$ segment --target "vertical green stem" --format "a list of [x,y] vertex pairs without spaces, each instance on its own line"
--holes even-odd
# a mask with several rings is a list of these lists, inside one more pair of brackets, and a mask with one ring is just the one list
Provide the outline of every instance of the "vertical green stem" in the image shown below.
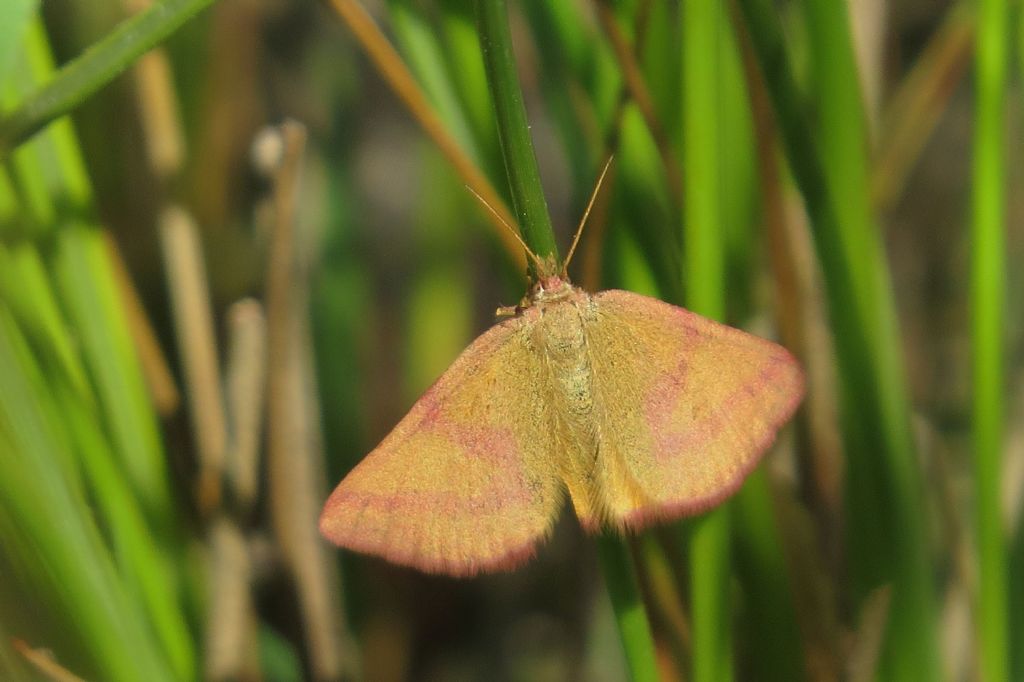
[[[558,252],[540,180],[539,171],[529,132],[523,98],[516,67],[509,26],[506,0],[478,0],[477,5],[478,27],[486,71],[491,88],[498,131],[516,215],[525,241],[537,256],[557,259]],[[535,276],[535,264],[529,265]]]
[[683,115],[684,165],[693,171],[686,174],[684,221],[685,255],[684,277],[688,307],[700,314],[721,320],[725,314],[724,267],[719,178],[720,155],[719,132],[719,66],[721,19],[720,0],[685,0],[682,6],[683,36]]
[[751,475],[731,505],[734,527],[733,536],[736,574],[743,591],[743,607],[740,621],[736,622],[736,639],[743,641],[746,670],[758,670],[757,677],[763,682],[780,682],[801,679],[808,673],[795,608],[795,592],[782,548],[791,540],[784,540],[774,505],[765,465]]
[[1000,480],[1003,421],[1003,352],[1002,343],[1005,270],[1003,261],[1005,212],[1004,109],[1007,65],[1007,4],[1005,0],[983,0],[979,3],[976,69],[976,114],[974,132],[971,293],[973,350],[973,434],[979,581],[977,615],[980,679],[1008,679],[1007,557],[1001,521]]
[[[895,581],[892,615],[882,663],[884,673],[904,679],[916,676],[931,680],[937,673],[935,589],[930,574],[927,525],[923,502],[923,487],[910,428],[910,412],[902,364],[900,334],[879,227],[873,214],[868,176],[868,134],[850,28],[848,3],[831,0],[807,0],[804,9],[810,39],[814,104],[818,114],[817,139],[828,192],[834,212],[840,253],[848,270],[852,311],[831,310],[833,316],[848,316],[863,345],[857,351],[862,357],[844,372],[848,397],[843,407],[854,421],[850,464],[851,552],[862,589],[872,589],[878,584]],[[869,406],[863,398],[877,396]],[[880,496],[889,498],[875,505]]]
[[[684,194],[687,198],[683,212],[685,247],[684,280],[688,307],[705,316],[722,319],[725,314],[724,266],[720,208],[719,171],[719,45],[722,9],[719,0],[685,0],[682,5],[683,81],[683,142],[685,167],[692,171],[685,174]],[[693,679],[697,682],[712,682],[731,678],[730,612],[728,596],[730,569],[730,528],[728,510],[722,507],[697,521],[693,532],[690,549],[691,598],[693,606]]]
[[[1008,678],[1017,680],[1024,679],[1024,526],[1018,518],[1015,534],[1011,541],[1009,564],[1009,604],[1010,622],[1009,629],[1012,639],[1010,647],[1010,667]],[[1015,34],[1018,63],[1018,69],[1024,68],[1024,11],[1017,11],[1018,23]]]
[[850,38],[846,4],[829,0],[808,0],[804,5],[811,44],[815,105],[819,118],[815,136],[790,64],[778,11],[771,0],[738,0],[771,97],[788,159],[810,215],[817,256],[821,264],[843,390],[844,434],[850,456],[848,475],[849,537],[852,582],[860,599],[881,584],[893,583],[894,594],[884,660],[885,675],[901,679],[935,679],[938,675],[934,583],[929,558],[922,482],[914,450],[896,314],[878,228],[871,213],[866,176],[866,135]]
[[[547,210],[529,131],[514,59],[505,0],[477,0],[478,27],[488,80],[493,98],[499,137],[509,178],[511,193],[525,242],[539,257],[557,259],[555,240]],[[625,543],[619,539],[604,537],[599,540],[599,554],[633,679],[639,681],[656,679],[654,648],[640,592]]]
[[636,682],[654,681],[658,679],[656,662],[647,615],[637,585],[636,573],[627,544],[618,538],[602,535],[597,542],[599,556],[606,583],[632,679]]
[[731,571],[730,560],[730,528],[728,508],[721,507],[694,521],[690,545],[690,580],[693,630],[692,649],[693,679],[697,682],[713,682],[732,678],[730,623],[728,588]]

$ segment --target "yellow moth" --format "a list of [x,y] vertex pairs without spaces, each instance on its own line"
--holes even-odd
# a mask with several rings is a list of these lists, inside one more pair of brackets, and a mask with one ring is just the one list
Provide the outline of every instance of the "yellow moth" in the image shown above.
[[430,572],[460,576],[511,569],[531,557],[538,542],[551,531],[567,493],[582,525],[592,532],[604,525],[627,530],[706,511],[736,491],[775,439],[776,432],[793,414],[803,395],[803,372],[783,347],[653,298],[615,289],[592,294],[571,285],[562,269],[531,254],[539,274],[523,302],[477,339],[455,361],[382,442],[342,480],[327,501],[320,520],[321,533],[336,544]]

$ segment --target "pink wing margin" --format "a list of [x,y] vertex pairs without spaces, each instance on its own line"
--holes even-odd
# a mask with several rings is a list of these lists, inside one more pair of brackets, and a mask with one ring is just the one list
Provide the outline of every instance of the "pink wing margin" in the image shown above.
[[[616,429],[602,431],[599,448],[610,477],[629,477],[628,486],[642,492],[635,498],[610,504],[605,521],[621,527],[639,529],[658,521],[703,513],[734,494],[774,442],[780,428],[793,416],[804,395],[804,374],[793,356],[782,346],[653,298],[612,289],[595,295],[599,320],[588,329],[599,423],[616,423]],[[584,519],[584,525],[593,528],[599,519]]]
[[378,446],[344,478],[327,500],[320,521],[321,534],[336,544],[428,572],[460,576],[511,569],[532,557],[537,542],[549,533],[560,509],[563,492],[552,461],[553,437],[539,384],[540,362],[529,347],[528,322],[518,318],[495,325],[470,345]]

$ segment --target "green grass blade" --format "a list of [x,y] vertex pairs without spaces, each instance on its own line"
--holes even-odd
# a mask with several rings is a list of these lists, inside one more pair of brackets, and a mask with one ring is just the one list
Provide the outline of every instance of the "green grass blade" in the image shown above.
[[452,81],[480,156],[482,169],[491,177],[497,176],[503,167],[500,145],[495,127],[493,111],[480,44],[476,29],[474,9],[472,0],[443,0],[440,4],[442,11],[440,21],[447,71]]
[[[720,3],[703,0],[687,0],[682,3],[683,95],[682,117],[684,164],[689,171],[684,178],[683,232],[685,245],[683,274],[687,306],[695,312],[716,319],[725,318],[724,248],[721,230],[719,171],[719,42],[721,38]],[[711,512],[694,523],[689,547],[693,633],[693,679],[697,682],[710,682],[732,678],[729,585],[731,576],[728,510],[721,508]]]
[[734,532],[737,560],[737,572],[741,577],[744,590],[743,626],[737,629],[737,638],[742,638],[752,670],[756,670],[758,679],[782,682],[801,679],[807,675],[793,599],[793,587],[782,550],[785,541],[777,523],[768,477],[763,467],[753,473],[745,483],[732,506],[735,522]]
[[[741,676],[755,670],[761,679],[785,681],[800,679],[807,674],[791,576],[783,550],[787,543],[774,502],[771,476],[768,461],[750,476],[741,489],[732,507],[735,570],[742,589],[741,621],[733,617],[736,640],[742,644],[745,653],[736,673]],[[737,37],[729,17],[721,12],[719,18],[723,25],[720,47],[719,108],[720,148],[719,177],[723,179],[721,212],[726,268],[725,288],[728,293],[728,320],[747,321],[756,309],[755,285],[759,276],[765,242],[760,233],[763,222],[753,115]]]
[[[77,392],[84,395],[88,390],[85,372],[75,348],[75,340],[64,320],[48,278],[46,267],[35,245],[29,241],[7,245],[0,244],[0,300],[4,301],[31,341],[45,353],[44,361],[52,361],[56,375],[63,375]],[[0,184],[5,181],[0,176]]]
[[460,101],[454,84],[450,78],[440,46],[436,37],[437,31],[422,12],[407,0],[389,0],[390,15],[403,55],[450,132],[476,164],[480,166],[481,156]]
[[19,103],[16,109],[0,118],[0,159],[4,158],[16,147],[55,119],[69,112],[83,100],[105,85],[127,68],[138,57],[168,37],[186,21],[211,4],[214,0],[163,0],[124,21],[106,36],[64,67],[45,85]]
[[[16,186],[27,208],[20,215],[32,221],[49,240],[45,265],[31,242],[14,242],[8,255],[19,272],[0,275],[0,291],[36,346],[42,350],[47,383],[65,417],[69,442],[66,451],[75,453],[75,468],[82,467],[89,493],[96,496],[98,517],[111,539],[123,588],[141,607],[150,621],[139,627],[152,628],[170,660],[176,676],[191,676],[196,669],[194,643],[183,617],[174,573],[167,560],[180,550],[172,529],[179,524],[156,419],[140,369],[101,230],[78,221],[65,221],[63,213],[86,214],[91,213],[91,189],[74,133],[64,119],[15,152],[12,167]],[[27,62],[8,92],[8,99],[46,79],[53,69],[47,38],[36,21],[25,45]]]
[[99,228],[73,223],[60,229],[53,268],[56,283],[70,320],[76,329],[84,358],[94,382],[103,417],[121,461],[138,496],[153,521],[162,527],[162,536],[176,517],[169,485],[169,474],[151,401],[138,364],[132,339],[123,316],[123,308],[112,274],[104,241]]
[[[1010,560],[1010,590],[1009,594],[1010,630],[1010,678],[1017,680],[1024,679],[1024,524],[1019,517],[1014,538],[1013,536]],[[1024,67],[1024,12],[1018,11],[1018,24],[1015,32],[1017,55],[1020,60],[1018,69]]]
[[1005,408],[1003,402],[1004,379],[1003,336],[1004,331],[1006,195],[1005,152],[1008,142],[1004,137],[1008,55],[1008,3],[1003,0],[983,0],[979,3],[976,72],[976,112],[974,135],[972,236],[972,274],[971,278],[973,398],[972,409],[976,506],[975,517],[979,568],[977,614],[978,655],[981,679],[1008,679],[1008,608],[1007,557],[1002,520],[1001,487],[1003,436]]
[[923,491],[912,437],[897,321],[879,231],[870,210],[865,159],[867,143],[845,3],[811,0],[805,5],[810,31],[816,101],[821,121],[815,137],[793,73],[778,12],[769,0],[738,0],[776,112],[786,152],[812,222],[812,233],[823,274],[843,390],[844,431],[849,455],[849,539],[856,599],[861,599],[881,583],[894,582],[893,607],[886,649],[886,672],[900,679],[934,679],[938,675],[934,585],[928,554]]
[[[530,138],[522,92],[517,73],[508,20],[508,10],[506,0],[477,0],[478,28],[484,60],[493,99],[498,131],[516,215],[524,241],[538,257],[558,259],[558,251],[540,179],[538,164]],[[530,262],[530,269],[536,276],[536,265]]]
[[747,83],[735,29],[726,12],[721,12],[722,38],[719,42],[720,56],[719,98],[720,158],[722,236],[725,262],[725,286],[728,296],[728,319],[732,321],[748,321],[756,309],[755,283],[762,271],[761,267],[765,241],[761,232],[763,222],[757,161],[757,152],[750,94],[746,91]]
[[690,170],[685,178],[684,235],[685,242],[683,274],[688,308],[702,315],[720,320],[725,318],[724,253],[721,224],[720,156],[719,145],[719,55],[722,24],[719,20],[720,3],[700,0],[686,0],[683,4],[683,105],[684,166]]
[[147,526],[144,514],[100,427],[102,422],[93,409],[74,394],[66,394],[57,398],[80,457],[80,461],[110,542],[121,580],[129,597],[143,606],[152,626],[152,631],[163,646],[175,676],[180,679],[192,676],[197,669],[193,642],[183,615],[176,576],[168,562],[171,555],[167,547],[158,547],[158,539]]
[[38,0],[5,0],[0,6],[0,92],[2,92],[16,60],[19,49],[32,17],[38,6]]
[[1024,524],[1019,524],[1012,546],[1010,561],[1010,601],[1008,605],[1010,616],[1010,631],[1012,640],[1010,650],[1010,672],[1007,678],[1017,680],[1024,679]]
[[647,616],[640,592],[636,589],[637,577],[628,546],[619,538],[603,535],[597,539],[598,552],[610,598],[617,621],[619,632],[633,682],[655,681],[659,679]]
[[[107,253],[98,230],[77,229],[61,230],[51,272],[67,313],[79,336],[83,362],[97,388],[101,406],[117,452],[152,519],[165,528],[172,526],[175,519],[166,464],[154,415],[123,314]],[[65,206],[86,215],[92,212],[92,190],[77,141],[69,121],[63,119],[14,154],[13,177],[29,214],[43,233],[51,233],[60,226],[59,210]],[[7,100],[49,77],[54,67],[47,40],[37,21],[26,44],[28,61]]]
[[[615,161],[616,201],[615,219],[608,227],[612,233],[622,230],[630,232],[640,247],[656,279],[660,297],[675,303],[682,303],[683,279],[680,275],[681,238],[677,230],[673,230],[672,206],[656,144],[642,116],[634,105],[626,108],[621,121],[621,146]],[[620,286],[613,276],[604,284]],[[606,248],[609,258],[614,260],[614,251]]]
[[[11,175],[17,179],[20,198],[24,208],[23,216],[36,235],[54,227],[58,204],[66,206],[70,210],[87,214],[91,209],[92,191],[70,119],[57,120],[48,130],[47,134],[38,137],[30,148],[19,148],[12,154]],[[54,69],[54,62],[43,24],[38,18],[30,27],[15,74],[3,95],[4,105],[10,106],[19,101],[23,96],[51,77]]]
[[653,102],[658,120],[665,126],[667,136],[674,150],[682,151],[682,126],[678,124],[682,119],[682,109],[683,93],[678,85],[682,80],[682,62],[684,50],[680,49],[683,28],[678,16],[681,8],[672,3],[648,3],[647,15],[642,35],[634,38],[633,44],[643,71],[643,76]]
[[[853,385],[851,375],[860,372],[869,383],[859,386],[842,408],[856,417],[860,447],[850,447],[850,521],[854,540],[868,542],[853,552],[862,589],[895,579],[894,602],[882,669],[901,679],[919,675],[932,680],[937,669],[935,594],[929,562],[922,482],[912,437],[899,330],[879,227],[872,213],[867,152],[869,145],[867,123],[863,108],[846,4],[827,0],[810,0],[805,6],[810,41],[813,87],[819,119],[818,141],[830,199],[834,210],[840,252],[849,273],[848,290],[853,308],[831,308],[832,317],[849,316],[848,326],[856,330],[860,362],[843,373],[847,388]],[[873,506],[871,499],[887,487],[893,492],[885,505]],[[889,537],[875,531],[880,528],[896,531]],[[872,471],[858,472],[853,469],[869,467]],[[883,573],[872,575],[880,563]]]
[[581,197],[579,201],[585,201],[592,187],[594,166],[605,161],[597,158],[607,121],[598,119],[597,107],[587,89],[588,81],[602,77],[599,73],[589,77],[587,65],[594,62],[595,54],[602,45],[591,32],[586,31],[587,22],[580,7],[573,3],[524,3],[523,10],[528,18],[541,63],[538,75],[547,110],[559,132],[558,138],[570,166],[575,193]]
[[0,494],[5,503],[0,506],[0,553],[25,592],[25,609],[32,603],[49,611],[54,620],[48,630],[54,644],[80,653],[90,669],[84,673],[112,680],[172,679],[170,671],[151,637],[148,622],[140,607],[124,592],[92,518],[92,513],[80,487],[58,463],[72,461],[65,424],[68,415],[60,404],[47,395],[47,383],[20,332],[6,308],[0,304]]

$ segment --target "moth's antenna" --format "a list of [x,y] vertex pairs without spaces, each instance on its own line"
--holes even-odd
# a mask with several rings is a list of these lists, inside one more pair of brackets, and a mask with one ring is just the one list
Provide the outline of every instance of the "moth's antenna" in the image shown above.
[[543,264],[540,258],[529,248],[516,229],[507,222],[502,217],[481,195],[468,185],[465,185],[466,189],[476,197],[488,211],[492,213],[503,226],[507,228],[512,235],[524,249],[526,253],[533,261],[537,268],[537,272],[543,272]]
[[604,179],[614,157],[610,155],[598,179],[580,222],[567,256],[563,264],[562,273],[563,277],[567,275],[567,269],[579,242],[583,228],[587,220],[598,195]]

